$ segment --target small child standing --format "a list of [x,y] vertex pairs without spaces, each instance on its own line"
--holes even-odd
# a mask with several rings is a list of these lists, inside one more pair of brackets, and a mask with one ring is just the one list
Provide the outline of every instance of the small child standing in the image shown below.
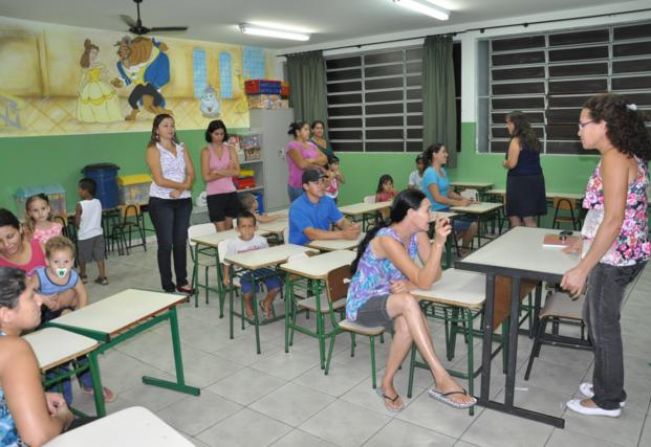
[[[271,269],[260,269],[253,272],[247,272],[242,276],[240,285],[245,306],[245,310],[247,318],[254,318],[254,312],[252,304],[252,299],[254,291],[253,286],[253,279],[255,274],[256,282],[264,282],[268,292],[264,299],[260,302],[260,306],[263,312],[265,318],[271,318],[273,301],[280,290],[281,284],[280,279]],[[239,234],[238,238],[230,239],[227,245],[225,256],[256,250],[269,247],[267,240],[260,236],[255,235],[256,225],[256,218],[251,212],[243,211],[238,215],[237,222],[237,230]],[[231,282],[230,265],[223,265],[223,283],[228,286]],[[259,278],[264,276],[264,280]]]
[[326,180],[326,196],[332,198],[336,204],[339,191],[339,185],[346,182],[345,181],[344,177],[340,170],[339,161],[338,157],[332,156],[329,163],[328,172]]
[[258,214],[259,205],[257,199],[255,195],[250,193],[245,193],[240,196],[240,202],[242,210],[243,211],[249,212],[255,216],[257,222],[264,223],[272,222],[278,219],[280,216],[273,216],[266,214]]
[[52,221],[51,209],[47,195],[41,193],[32,196],[27,199],[25,206],[28,219],[28,226],[31,232],[33,238],[43,245],[52,237],[61,235],[63,228],[60,223]]
[[421,185],[425,169],[425,165],[424,156],[421,154],[416,157],[416,165],[417,169],[411,172],[409,176],[408,183],[408,187],[417,189],[422,190]]
[[[43,298],[44,308],[42,312],[41,325],[59,316],[63,313],[76,310],[85,307],[88,302],[87,292],[77,273],[73,268],[75,250],[74,245],[68,238],[61,236],[52,237],[46,244],[45,249],[47,267],[39,267],[34,275],[35,289]],[[78,377],[82,391],[87,394],[94,394],[92,378],[89,370],[78,375]],[[71,382],[67,379],[63,384],[63,393],[65,401],[70,405],[73,397]],[[104,387],[103,392],[106,403],[114,401],[116,396],[110,389]],[[63,293],[72,289],[76,291],[75,295]],[[80,362],[86,362],[83,358]]]
[[96,184],[94,180],[89,178],[84,178],[79,181],[78,186],[79,194],[82,200],[77,204],[75,217],[78,230],[78,251],[79,272],[82,282],[87,282],[86,267],[86,263],[90,261],[96,261],[98,270],[98,276],[95,280],[95,284],[108,285],[108,281],[106,273],[106,268],[104,260],[105,254],[105,242],[103,234],[102,221],[102,206],[100,201],[95,198]]

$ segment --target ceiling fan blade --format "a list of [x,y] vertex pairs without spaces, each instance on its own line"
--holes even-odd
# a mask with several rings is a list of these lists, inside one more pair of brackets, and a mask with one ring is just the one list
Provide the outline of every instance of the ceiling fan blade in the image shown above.
[[136,22],[134,19],[127,15],[120,15],[121,19],[130,27],[132,27],[136,26]]
[[173,26],[169,27],[154,27],[150,28],[151,33],[152,32],[169,31],[185,31],[189,28],[186,26]]

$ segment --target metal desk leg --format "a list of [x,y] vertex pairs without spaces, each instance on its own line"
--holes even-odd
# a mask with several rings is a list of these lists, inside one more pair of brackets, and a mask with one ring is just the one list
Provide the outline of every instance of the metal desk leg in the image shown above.
[[97,417],[104,417],[106,414],[106,410],[103,389],[99,372],[99,367],[96,352],[92,352],[87,355],[89,365],[89,369],[91,376],[93,386],[96,411]]
[[175,307],[169,310],[169,316],[175,365],[176,377],[176,382],[153,378],[148,376],[142,376],[143,383],[177,391],[197,396],[200,395],[200,389],[196,387],[190,386],[185,383],[184,371],[181,350],[181,345],[179,336],[177,312]]
[[495,273],[486,273],[486,300],[485,300],[483,336],[481,379],[480,403],[485,406],[490,400],[490,383],[492,355],[491,351],[492,346],[493,326],[494,305]]

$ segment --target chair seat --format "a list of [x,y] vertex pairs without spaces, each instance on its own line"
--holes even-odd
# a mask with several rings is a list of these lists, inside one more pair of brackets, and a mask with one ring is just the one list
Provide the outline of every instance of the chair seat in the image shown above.
[[[297,306],[307,309],[311,311],[316,312],[317,309],[316,304],[316,297],[311,297],[306,299],[298,301]],[[321,307],[320,311],[323,313],[329,312],[328,298],[322,296],[321,303]],[[346,300],[340,299],[333,303],[333,307],[334,311],[345,308]]]
[[585,295],[582,295],[578,298],[574,300],[567,294],[562,292],[554,292],[547,297],[545,304],[540,313],[540,318],[545,318],[556,317],[577,320],[582,320],[582,311]]
[[338,323],[339,327],[343,330],[360,334],[368,336],[376,336],[382,334],[386,329],[382,326],[368,327],[346,319]]

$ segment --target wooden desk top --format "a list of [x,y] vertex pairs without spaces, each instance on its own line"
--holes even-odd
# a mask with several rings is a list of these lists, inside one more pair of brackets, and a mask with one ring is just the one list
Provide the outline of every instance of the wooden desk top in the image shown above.
[[430,214],[430,223],[434,222],[439,219],[442,218],[446,218],[451,219],[459,214],[455,212],[435,211],[431,211]]
[[356,248],[361,242],[365,236],[365,233],[361,232],[357,239],[355,240],[335,239],[337,240],[314,240],[306,244],[309,247],[324,251],[344,250],[348,250]]
[[[229,239],[236,238],[240,235],[235,229],[227,230],[227,231],[211,233],[212,234],[197,236],[192,238],[191,241],[198,244],[211,247],[218,248],[219,242]],[[255,233],[257,235],[264,236],[270,232],[258,229]]]
[[432,285],[429,290],[416,289],[411,292],[417,299],[439,304],[443,304],[472,309],[480,309],[483,305],[485,298],[486,285],[485,284],[485,275],[480,273],[464,271],[451,268],[444,271],[440,280]]
[[67,363],[72,360],[80,357],[96,349],[100,345],[97,341],[91,338],[58,328],[45,328],[24,336],[23,337],[31,346],[36,356],[41,371],[44,372],[54,367]]
[[166,447],[190,447],[194,445],[161,419],[144,407],[131,407],[109,415],[61,435],[46,444],[45,447],[112,447],[116,446],[125,447],[141,447],[145,446]]
[[90,330],[107,334],[113,336],[137,324],[182,302],[187,300],[187,296],[136,289],[127,289],[123,291],[53,320],[51,322],[60,325]]
[[563,252],[562,247],[552,247],[542,246],[545,234],[558,234],[561,230],[541,228],[515,227],[501,236],[480,248],[456,263],[456,268],[475,271],[495,271],[499,269],[507,269],[546,274],[550,276],[560,277],[568,270],[574,267],[580,260],[579,254],[567,254]]
[[566,198],[572,200],[580,200],[584,198],[585,194],[583,193],[558,192],[546,192],[546,197],[551,199],[556,198]]
[[332,251],[295,262],[286,263],[281,265],[280,268],[290,273],[296,274],[311,279],[324,280],[329,272],[334,270],[342,266],[351,264],[355,258],[356,253],[349,250]]
[[266,223],[258,223],[257,228],[258,226],[258,231],[263,232],[278,234],[282,234],[285,230],[285,229],[289,227],[289,222],[286,218],[282,218]]
[[457,187],[471,188],[480,189],[487,189],[492,187],[494,183],[488,182],[465,181],[458,180],[450,182],[450,186]]
[[459,213],[476,214],[484,214],[495,210],[502,207],[504,205],[501,203],[485,202],[481,202],[479,203],[471,204],[467,206],[457,206],[451,207],[451,210]]
[[231,264],[250,270],[254,270],[280,264],[285,263],[289,257],[298,254],[309,252],[317,253],[317,250],[303,246],[291,244],[285,244],[237,254],[225,257],[225,261]]
[[383,201],[385,202],[367,203],[359,203],[343,206],[339,208],[342,214],[354,216],[373,212],[390,207],[392,203],[391,201]]
[[[550,199],[557,198],[567,198],[573,200],[579,200],[585,197],[583,193],[559,192],[546,192],[546,198]],[[500,188],[495,188],[487,191],[486,190],[486,194],[501,195],[506,195],[506,189]]]

